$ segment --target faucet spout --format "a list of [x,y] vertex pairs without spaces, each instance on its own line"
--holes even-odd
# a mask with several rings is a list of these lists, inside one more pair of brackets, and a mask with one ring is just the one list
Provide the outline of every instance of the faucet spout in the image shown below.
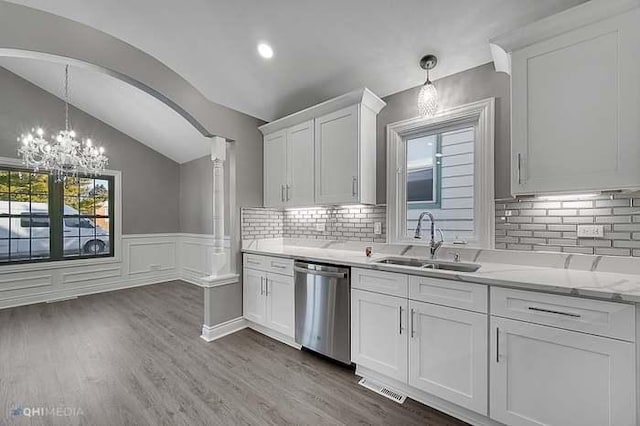
[[429,218],[430,222],[430,238],[429,245],[431,258],[433,259],[437,253],[438,250],[444,242],[444,238],[441,238],[440,241],[436,241],[435,236],[435,219],[432,213],[428,211],[423,211],[419,217],[414,236],[415,239],[421,239],[422,227],[422,223],[425,216]]

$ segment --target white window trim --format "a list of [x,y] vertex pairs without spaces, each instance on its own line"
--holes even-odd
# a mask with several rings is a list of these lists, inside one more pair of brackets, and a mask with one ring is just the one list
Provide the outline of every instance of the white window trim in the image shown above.
[[[114,246],[114,256],[102,258],[90,258],[70,260],[46,261],[17,264],[13,265],[9,263],[0,266],[0,274],[15,272],[56,269],[92,265],[122,263],[122,197],[121,172],[114,170],[105,170],[100,174],[114,177],[114,200],[115,204],[114,209],[115,218],[113,242]],[[21,160],[13,158],[0,157],[0,166],[26,168]]]
[[388,243],[427,244],[425,240],[415,240],[405,235],[404,206],[399,203],[405,196],[406,186],[399,173],[405,166],[402,162],[404,158],[402,147],[404,137],[429,128],[446,127],[462,123],[469,123],[475,125],[476,131],[474,153],[474,223],[477,239],[468,243],[469,247],[494,248],[495,243],[494,162],[495,114],[495,98],[489,98],[479,101],[443,110],[433,117],[425,118],[419,117],[393,123],[387,125],[387,217]]

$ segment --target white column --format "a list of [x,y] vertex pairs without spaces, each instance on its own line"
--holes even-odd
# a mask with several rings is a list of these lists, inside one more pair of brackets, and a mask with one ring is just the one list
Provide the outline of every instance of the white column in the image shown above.
[[214,249],[212,254],[211,265],[211,276],[203,278],[206,281],[213,281],[215,278],[228,273],[228,266],[229,260],[224,247],[224,208],[224,164],[226,160],[226,142],[225,138],[214,136],[211,140],[211,160],[213,164],[213,186],[212,190],[213,224]]

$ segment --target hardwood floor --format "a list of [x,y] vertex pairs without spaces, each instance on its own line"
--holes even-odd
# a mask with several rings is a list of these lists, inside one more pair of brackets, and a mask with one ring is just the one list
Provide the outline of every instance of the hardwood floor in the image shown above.
[[[82,297],[74,300],[0,310],[0,424],[67,425],[111,425],[326,424],[459,425],[463,423],[411,400],[399,405],[357,385],[358,378],[351,371],[306,352],[293,349],[250,330],[245,330],[208,344],[199,338],[203,308],[203,289],[181,282],[167,283]],[[23,415],[15,413],[20,407]]]

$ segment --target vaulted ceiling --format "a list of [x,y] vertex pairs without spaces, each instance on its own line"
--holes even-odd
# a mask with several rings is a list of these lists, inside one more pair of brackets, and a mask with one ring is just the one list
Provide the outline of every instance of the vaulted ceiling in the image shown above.
[[[151,54],[184,77],[212,101],[268,121],[365,85],[381,97],[421,84],[424,80],[424,73],[418,66],[419,58],[428,52],[439,56],[439,63],[432,75],[432,79],[462,71],[491,61],[488,39],[497,35],[584,2],[580,0],[291,0],[264,1],[260,0],[192,0],[185,2],[166,0],[55,0],[14,0],[13,2],[50,12],[92,26]],[[161,140],[149,130],[160,117],[140,115],[140,120],[133,119],[143,111],[134,104],[127,123],[122,117],[111,116],[106,122],[146,143],[151,138]],[[0,64],[55,94],[59,82],[45,77],[47,65],[34,61],[3,60]],[[79,107],[103,120],[102,102],[118,102],[112,86],[107,83],[93,86],[92,96],[87,96]],[[257,56],[256,46],[261,41],[270,42],[276,54],[270,61]],[[137,90],[124,87],[119,95],[126,99],[126,90]]]

